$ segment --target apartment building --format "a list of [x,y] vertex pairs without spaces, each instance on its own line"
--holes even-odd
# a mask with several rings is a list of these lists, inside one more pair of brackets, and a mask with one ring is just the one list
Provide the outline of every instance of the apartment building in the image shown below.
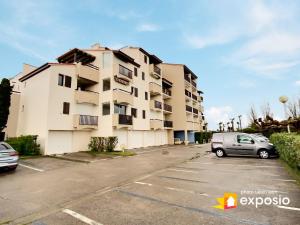
[[[14,96],[17,100],[12,103],[7,129],[6,136],[33,135],[38,135],[38,140],[45,155],[57,154],[87,150],[90,138],[94,136],[118,136],[118,149],[124,149],[170,144],[174,144],[174,137],[179,137],[188,142],[193,142],[192,132],[201,130],[200,97],[194,84],[196,77],[184,64],[180,66],[162,63],[162,60],[141,48],[133,47],[125,47],[118,50],[113,50],[96,44],[88,49],[73,49],[58,57],[56,63],[47,63],[37,68],[29,65],[25,65],[22,72],[15,77],[11,79],[15,91]],[[190,77],[190,86],[185,88],[181,84],[186,84],[184,78],[187,73]],[[191,94],[189,102],[185,98],[185,90],[190,90]],[[184,101],[174,101],[177,96],[177,89]],[[192,107],[192,114],[188,115],[191,111],[185,110],[187,106]],[[193,94],[197,99],[197,104],[193,103]],[[183,67],[182,71],[175,71],[177,67]],[[175,120],[186,121],[182,123]]]

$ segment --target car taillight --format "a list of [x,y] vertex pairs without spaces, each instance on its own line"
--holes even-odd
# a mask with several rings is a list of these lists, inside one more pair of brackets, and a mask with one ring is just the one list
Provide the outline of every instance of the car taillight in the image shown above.
[[10,152],[9,155],[12,156],[18,156],[18,152],[14,151],[15,152]]

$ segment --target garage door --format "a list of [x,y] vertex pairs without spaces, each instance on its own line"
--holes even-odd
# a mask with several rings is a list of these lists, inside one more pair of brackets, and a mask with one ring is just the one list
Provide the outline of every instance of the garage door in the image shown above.
[[73,151],[72,146],[72,131],[49,131],[49,134],[47,146],[45,150],[45,154],[50,155],[55,154],[59,154],[68,153]]

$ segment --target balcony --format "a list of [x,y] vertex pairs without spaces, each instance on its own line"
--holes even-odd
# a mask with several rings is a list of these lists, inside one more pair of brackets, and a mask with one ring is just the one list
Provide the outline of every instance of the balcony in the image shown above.
[[88,82],[89,81],[91,83],[98,83],[99,81],[99,68],[95,66],[89,65],[82,65],[81,63],[77,63],[79,64],[76,64],[76,73],[78,77],[79,78],[83,79]]
[[198,100],[199,102],[203,102],[203,96],[198,96]]
[[154,119],[150,119],[150,128],[154,130],[163,129],[163,124],[162,120]]
[[82,103],[86,103],[95,105],[99,105],[99,93],[90,91],[76,90],[75,91],[75,102],[79,104]]
[[133,74],[132,70],[129,69],[121,65],[119,65],[119,72],[117,76],[118,78],[123,79],[127,81],[130,81],[132,78],[132,74]]
[[151,100],[150,103],[150,109],[156,111],[161,111],[162,109],[162,103],[156,100]]
[[192,94],[192,97],[193,101],[197,102],[198,99],[196,95]]
[[196,86],[197,86],[195,81],[193,80],[191,80],[191,83],[194,88],[196,88]]
[[190,106],[186,105],[186,112],[188,113],[192,113],[193,112],[193,108]]
[[191,78],[190,78],[189,74],[184,74],[184,77],[185,81],[189,82],[190,83],[191,82]]
[[117,89],[113,89],[113,99],[114,103],[121,104],[129,105],[133,105],[133,97],[130,92],[126,91],[127,90]]
[[150,82],[149,84],[149,88],[150,94],[151,96],[160,95],[162,92],[162,87],[158,84],[154,82]]
[[198,113],[199,113],[197,109],[195,108],[193,108],[193,111],[194,117],[198,117]]
[[117,114],[113,114],[113,126],[119,128],[131,128],[133,124],[132,116],[130,115]]
[[165,103],[164,102],[163,107],[164,113],[171,113],[172,111],[172,106]]
[[158,79],[162,78],[161,77],[161,69],[157,66],[153,64],[150,64],[150,74],[153,78]]
[[172,95],[172,94],[171,90],[164,88],[162,90],[163,95],[163,99],[167,99],[171,97]]
[[73,127],[77,129],[77,130],[81,130],[96,129],[98,128],[98,116],[82,115],[77,114],[73,116]]
[[172,129],[173,127],[173,121],[169,121],[165,120],[164,123],[164,128],[168,129]]
[[190,100],[191,96],[191,92],[189,92],[189,91],[185,89],[185,99],[188,103]]
[[200,112],[204,112],[204,108],[201,104],[199,107]]

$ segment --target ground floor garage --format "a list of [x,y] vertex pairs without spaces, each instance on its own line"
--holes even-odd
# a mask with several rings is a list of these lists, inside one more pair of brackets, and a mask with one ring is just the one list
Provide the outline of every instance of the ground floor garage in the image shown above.
[[[184,130],[180,130],[178,131],[174,131],[174,138],[178,138],[182,141],[185,141],[185,132]],[[195,141],[195,136],[194,138],[195,134],[194,136],[195,132],[193,131],[187,131],[187,135],[188,143],[194,143]]]
[[170,144],[170,136],[169,138],[170,132],[167,130],[160,130],[142,131],[144,130],[139,131],[135,130],[120,129],[118,130],[114,130],[114,136],[118,136],[118,144],[117,149],[130,149],[142,147],[155,146]]
[[61,154],[66,153],[82,151],[87,151],[88,149],[88,145],[91,137],[90,132],[86,131],[49,131],[48,134],[48,138],[47,138],[45,147],[44,152],[45,155]]

